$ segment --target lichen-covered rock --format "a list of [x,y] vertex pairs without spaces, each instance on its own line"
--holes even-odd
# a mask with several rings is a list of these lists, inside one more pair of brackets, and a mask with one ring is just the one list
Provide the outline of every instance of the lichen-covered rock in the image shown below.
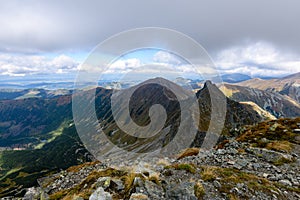
[[98,188],[97,188],[93,194],[89,197],[89,200],[112,200],[112,197],[110,193],[103,191],[105,190],[101,187],[100,187]]

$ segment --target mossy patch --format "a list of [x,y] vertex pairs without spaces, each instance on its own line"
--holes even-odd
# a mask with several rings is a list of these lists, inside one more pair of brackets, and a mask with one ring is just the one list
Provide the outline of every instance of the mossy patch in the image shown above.
[[176,170],[184,170],[193,174],[197,173],[196,172],[196,167],[195,165],[191,163],[192,164],[186,163],[182,163],[178,164],[175,164],[163,167],[166,169],[172,169],[172,168]]

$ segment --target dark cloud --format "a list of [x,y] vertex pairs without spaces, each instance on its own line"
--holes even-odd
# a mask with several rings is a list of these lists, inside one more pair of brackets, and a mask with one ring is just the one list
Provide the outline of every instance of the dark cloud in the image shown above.
[[252,1],[228,0],[224,1],[214,0],[201,1],[195,0],[184,1],[180,0],[160,0],[144,1],[136,0],[118,1],[114,0],[106,1],[36,1],[2,1],[0,9],[0,49],[4,51],[35,52],[60,51],[76,49],[91,49],[97,44],[113,34],[132,28],[147,26],[154,26],[170,28],[186,33],[195,39],[212,53],[236,44],[246,43],[259,40],[267,41],[279,47],[295,51],[300,53],[300,30],[299,25],[300,14],[299,9],[300,1],[266,1],[250,0]]

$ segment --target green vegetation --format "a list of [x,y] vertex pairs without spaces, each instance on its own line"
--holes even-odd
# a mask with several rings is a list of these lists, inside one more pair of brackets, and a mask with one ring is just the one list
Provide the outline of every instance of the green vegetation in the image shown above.
[[196,168],[194,164],[183,163],[177,164],[176,164],[163,167],[166,169],[184,170],[193,174],[197,173],[196,172]]
[[[21,189],[23,188],[30,187],[37,185],[37,179],[44,176],[60,171],[62,169],[66,169],[71,166],[76,165],[89,160],[89,158],[84,157],[86,151],[81,144],[74,125],[69,127],[64,128],[61,135],[57,136],[52,142],[45,144],[41,149],[14,151],[4,151],[0,152],[0,166],[2,170],[0,172],[0,197],[10,195],[12,191],[18,188],[20,192],[19,194],[14,194],[21,196],[23,193]],[[74,153],[78,149],[83,149],[76,154]]]
[[[15,100],[0,101],[0,122],[6,122],[0,126],[0,147],[18,147],[33,148],[37,145],[41,143],[41,141],[46,141],[53,137],[53,133],[58,130],[63,124],[63,123],[72,119],[71,96],[62,96],[62,97],[50,99],[35,98]],[[6,137],[2,136],[6,135]]]

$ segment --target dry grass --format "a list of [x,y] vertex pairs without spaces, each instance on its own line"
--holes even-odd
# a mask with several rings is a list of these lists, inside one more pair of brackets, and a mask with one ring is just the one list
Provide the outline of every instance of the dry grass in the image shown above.
[[177,154],[177,159],[179,160],[183,158],[191,156],[195,156],[199,154],[200,149],[198,148],[188,148],[184,150],[178,155]]
[[65,171],[70,172],[77,172],[84,168],[89,166],[93,166],[101,162],[99,161],[95,161],[93,162],[89,162],[79,165],[70,167]]
[[300,123],[300,118],[291,119],[283,118],[277,120],[267,121],[259,123],[257,125],[246,127],[246,129],[237,139],[237,141],[248,142],[252,144],[252,146],[257,147],[271,149],[276,151],[285,152],[290,152],[293,147],[292,143],[297,143],[295,139],[297,136],[297,134],[293,132],[293,129],[298,128],[297,123]]
[[229,194],[229,196],[228,196],[230,200],[240,200],[240,198],[239,198],[234,194]]
[[137,176],[136,173],[130,172],[132,173],[129,173],[121,177],[121,179],[124,183],[125,190],[125,194],[129,194],[134,182],[135,177]]
[[159,185],[160,185],[160,177],[159,173],[154,173],[150,175],[148,179],[148,180],[153,182]]
[[205,181],[212,181],[216,179],[217,178],[217,174],[216,171],[217,167],[213,166],[207,166],[205,167],[204,167],[202,172],[201,175],[202,179]]
[[291,152],[292,148],[292,144],[288,141],[273,141],[275,142],[271,142],[266,145],[266,148],[272,150],[278,151],[282,151],[287,153]]
[[200,200],[202,200],[205,194],[205,190],[203,186],[200,182],[197,182],[194,187],[194,193],[196,197]]
[[159,159],[157,163],[157,165],[166,166],[170,165],[170,162],[166,161],[168,160],[163,159]]

